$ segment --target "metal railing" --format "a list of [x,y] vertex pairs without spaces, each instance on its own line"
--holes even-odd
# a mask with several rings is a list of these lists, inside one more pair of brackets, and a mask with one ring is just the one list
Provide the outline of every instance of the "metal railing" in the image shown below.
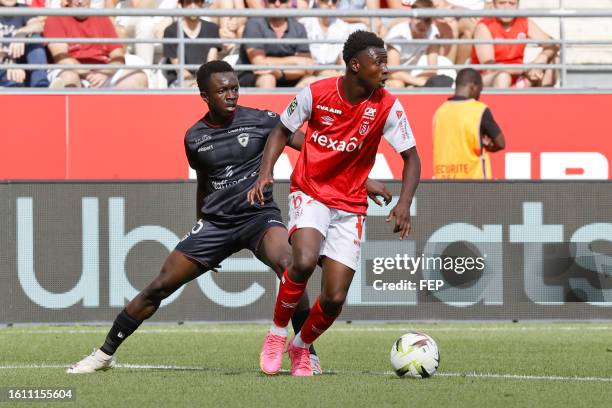
[[[560,39],[541,41],[527,39],[507,40],[418,39],[414,40],[392,40],[391,44],[432,45],[521,44],[536,45],[554,44],[560,47],[560,64],[455,64],[442,67],[438,65],[413,65],[389,66],[390,71],[420,69],[424,70],[474,68],[482,70],[527,69],[555,69],[561,72],[560,86],[564,87],[567,83],[567,70],[579,72],[612,72],[612,65],[608,64],[587,65],[581,64],[568,64],[566,57],[568,46],[585,45],[612,46],[612,40],[566,40],[563,22],[565,18],[592,18],[612,17],[612,9],[580,10],[564,9],[561,1],[561,9],[513,10],[416,9],[346,10],[292,9],[243,9],[239,10],[219,9],[106,9],[72,8],[49,9],[39,8],[16,8],[0,7],[0,16],[129,16],[150,17],[154,16],[183,17],[191,16],[210,17],[364,17],[372,19],[381,17],[398,18],[489,17],[537,17],[560,18]],[[141,65],[109,64],[79,64],[80,69],[123,69],[176,70],[181,73],[184,69],[195,70],[199,65],[185,64],[185,44],[206,44],[215,45],[236,44],[240,45],[257,44],[292,44],[343,43],[343,40],[273,39],[256,39],[248,38],[226,39],[195,39],[185,38],[182,30],[177,30],[177,38],[147,39],[119,38],[0,38],[1,43],[79,43],[102,44],[114,43],[129,44],[145,43],[162,44],[178,44],[178,64],[147,64]],[[288,70],[292,69],[316,71],[334,69],[339,71],[345,68],[341,65],[265,65],[237,64],[234,69],[248,71],[270,69]],[[44,64],[18,64],[19,68],[28,70],[39,69],[74,69],[74,65]],[[15,68],[14,64],[0,64],[0,69]],[[177,79],[181,88],[184,86],[183,76],[179,74]]]

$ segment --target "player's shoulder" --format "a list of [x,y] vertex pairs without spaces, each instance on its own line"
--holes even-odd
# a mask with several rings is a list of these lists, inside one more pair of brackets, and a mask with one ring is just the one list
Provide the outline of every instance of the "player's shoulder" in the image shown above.
[[252,120],[263,121],[269,120],[273,120],[278,118],[278,114],[272,111],[264,109],[253,108],[240,105],[237,114],[238,119]]
[[205,121],[202,118],[197,121],[190,127],[187,130],[185,134],[185,143],[192,142],[196,142],[197,144],[197,139],[201,138],[203,134],[208,134],[211,129],[206,125]]
[[384,88],[379,88],[374,94],[372,99],[376,104],[380,106],[381,110],[387,109],[391,109],[396,103],[402,105],[398,97],[392,94]]
[[334,92],[337,92],[337,84],[340,77],[328,77],[330,78],[325,78],[317,81],[310,84],[310,91],[313,96],[318,95],[316,96]]

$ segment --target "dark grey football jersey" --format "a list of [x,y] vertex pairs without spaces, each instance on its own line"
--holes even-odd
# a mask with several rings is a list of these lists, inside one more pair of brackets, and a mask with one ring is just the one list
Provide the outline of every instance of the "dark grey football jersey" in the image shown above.
[[246,201],[246,194],[253,187],[259,173],[265,145],[269,134],[279,121],[278,115],[274,112],[238,106],[231,123],[225,127],[215,127],[203,118],[194,124],[187,132],[185,138],[185,148],[189,165],[198,172],[200,180],[203,185],[205,197],[202,209],[205,218],[213,221],[235,223],[249,218],[254,214],[266,209],[278,209],[272,198],[272,190],[270,186],[265,192],[265,204],[252,206]]

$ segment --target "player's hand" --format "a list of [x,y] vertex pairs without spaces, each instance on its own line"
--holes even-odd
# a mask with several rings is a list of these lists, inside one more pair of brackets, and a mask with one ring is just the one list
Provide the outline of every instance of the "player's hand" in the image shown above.
[[264,206],[264,192],[265,188],[273,184],[273,178],[269,176],[259,176],[253,188],[247,192],[247,200],[251,205],[255,205],[257,203]]
[[395,219],[394,233],[400,232],[400,238],[398,239],[402,240],[409,234],[411,230],[410,209],[410,205],[403,205],[398,203],[391,211],[386,219],[386,222],[390,222],[394,217]]
[[17,83],[22,83],[24,82],[26,78],[26,74],[25,70],[21,69],[9,69],[5,72],[7,72],[7,78],[9,81],[13,81]]
[[369,198],[373,201],[379,206],[383,206],[383,204],[378,197],[381,197],[384,201],[384,205],[387,205],[391,202],[392,196],[386,187],[384,183],[370,179],[366,179],[366,188]]
[[25,52],[25,43],[18,43],[14,42],[9,45],[8,52],[9,57],[16,60],[23,56]]
[[86,77],[87,80],[93,88],[99,88],[103,86],[107,81],[110,77],[108,75],[101,72],[91,71]]

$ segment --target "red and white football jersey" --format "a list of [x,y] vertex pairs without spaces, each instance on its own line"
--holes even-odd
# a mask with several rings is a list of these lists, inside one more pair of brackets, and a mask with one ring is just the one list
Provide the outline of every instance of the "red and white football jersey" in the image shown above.
[[417,145],[404,110],[398,99],[382,88],[375,90],[369,98],[356,105],[351,105],[344,96],[341,85],[342,76],[318,81],[301,90],[281,115],[281,121],[290,130],[294,132],[307,121],[308,125],[303,146],[297,163],[291,178],[291,191],[302,191],[329,207],[364,215],[367,209],[367,192],[364,185],[374,163],[379,143],[382,135],[400,153]]

